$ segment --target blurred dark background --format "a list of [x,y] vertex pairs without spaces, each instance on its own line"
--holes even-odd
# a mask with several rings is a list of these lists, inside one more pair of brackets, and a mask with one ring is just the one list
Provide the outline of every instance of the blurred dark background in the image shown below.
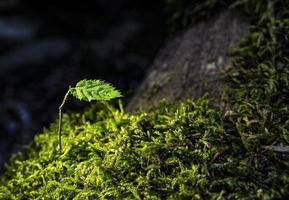
[[[3,171],[3,165],[12,153],[19,151],[32,140],[35,134],[57,118],[58,107],[69,85],[73,85],[78,81],[85,78],[102,79],[110,82],[123,92],[125,96],[125,102],[131,97],[151,63],[165,37],[164,18],[162,1],[120,0],[109,1],[105,0],[82,1],[24,0],[0,0],[0,86],[1,90],[0,97],[0,171]],[[65,110],[79,109],[86,105],[70,98]]]

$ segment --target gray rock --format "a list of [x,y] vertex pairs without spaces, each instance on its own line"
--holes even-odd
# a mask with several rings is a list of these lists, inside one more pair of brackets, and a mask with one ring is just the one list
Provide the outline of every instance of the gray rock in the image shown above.
[[156,58],[145,79],[139,88],[137,92],[127,107],[127,111],[134,111],[139,108],[148,108],[159,102],[163,97],[175,102],[191,98],[198,98],[207,93],[217,102],[219,97],[219,88],[221,87],[220,74],[222,70],[231,65],[231,61],[227,54],[229,47],[233,46],[248,33],[249,23],[247,19],[235,12],[231,11],[224,11],[206,21],[202,21],[183,32],[178,34],[174,39],[170,40],[160,52]]

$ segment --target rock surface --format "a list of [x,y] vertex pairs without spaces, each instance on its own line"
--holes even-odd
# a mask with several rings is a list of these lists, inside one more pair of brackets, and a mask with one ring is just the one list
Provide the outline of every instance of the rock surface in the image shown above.
[[222,11],[214,17],[206,21],[202,21],[188,29],[184,32],[179,34],[173,39],[167,43],[156,58],[144,81],[139,88],[138,91],[127,107],[127,111],[134,111],[140,108],[148,108],[155,104],[160,100],[164,98],[177,102],[189,98],[198,98],[209,92],[211,97],[218,98],[218,92],[221,85],[220,80],[220,72],[231,64],[230,59],[227,54],[229,48],[233,46],[248,33],[249,21],[244,17],[233,11]]

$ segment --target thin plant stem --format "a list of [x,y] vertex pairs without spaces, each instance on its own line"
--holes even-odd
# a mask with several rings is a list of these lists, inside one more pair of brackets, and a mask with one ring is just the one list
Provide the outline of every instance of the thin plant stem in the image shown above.
[[60,154],[62,151],[61,135],[62,127],[62,109],[69,95],[71,87],[69,87],[69,89],[65,95],[63,100],[60,106],[59,107],[59,119],[58,134],[58,140]]
[[114,111],[114,110],[112,106],[108,103],[105,101],[101,101],[101,102],[112,114]]

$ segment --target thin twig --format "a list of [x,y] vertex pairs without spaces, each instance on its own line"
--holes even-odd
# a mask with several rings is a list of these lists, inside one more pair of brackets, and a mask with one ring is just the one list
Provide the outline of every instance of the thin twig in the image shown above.
[[266,149],[274,151],[280,153],[289,153],[289,146],[261,146],[265,149]]
[[62,109],[67,99],[70,92],[71,87],[69,87],[69,89],[65,95],[63,100],[60,106],[59,107],[59,121],[58,132],[58,136],[59,150],[61,154],[62,151],[61,137],[62,125]]

